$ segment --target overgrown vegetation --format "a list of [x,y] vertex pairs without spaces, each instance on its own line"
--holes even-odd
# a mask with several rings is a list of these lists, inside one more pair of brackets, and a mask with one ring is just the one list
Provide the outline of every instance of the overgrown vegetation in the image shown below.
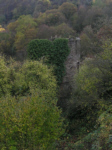
[[[0,149],[3,150],[45,150],[56,150],[54,149],[60,150],[64,149],[69,150],[88,150],[86,149],[95,150],[112,150],[112,101],[112,31],[112,0],[106,0],[42,0],[0,0],[0,53],[7,55],[5,60],[1,55],[0,58]],[[78,72],[74,76],[74,81],[71,87],[74,88],[70,92],[66,103],[63,102],[64,107],[66,107],[64,113],[57,105],[59,94],[59,86],[62,81],[65,71],[64,63],[69,52],[68,45],[68,41],[64,38],[75,37],[81,37],[81,60],[82,62]],[[28,49],[28,57],[32,60],[24,60],[28,58],[21,55],[26,52]],[[21,57],[22,62],[18,62],[10,59],[10,56],[15,58],[17,60]],[[48,40],[52,37],[61,37],[52,42]],[[61,128],[67,124],[65,131]]]
[[21,66],[16,65],[15,62],[12,62],[7,66],[3,58],[1,56],[0,63],[0,100],[0,149],[22,150],[25,149],[51,149],[55,141],[59,139],[63,132],[62,125],[63,120],[61,117],[61,112],[56,105],[57,101],[57,93],[56,95],[57,88],[56,81],[52,73],[52,69],[49,68],[41,62],[35,61],[27,61]]
[[[112,90],[112,86],[111,82],[112,78],[111,64],[112,58],[112,43],[108,41],[103,47],[104,51],[94,59],[86,60],[85,61],[81,67],[79,72],[75,76],[75,83],[71,98],[67,112],[67,117],[69,121],[69,130],[70,130],[72,134],[78,134],[80,141],[75,144],[74,145],[76,149],[89,149],[91,146],[91,149],[96,148],[107,149],[111,150],[111,139],[108,137],[111,136],[111,111],[112,101],[111,103],[112,94],[111,96]],[[108,113],[108,118],[107,116],[103,117],[103,113],[104,114],[110,111],[110,114]],[[83,139],[83,137],[88,134],[88,136]],[[106,121],[101,121],[103,119]],[[110,144],[109,142],[110,139]],[[98,143],[100,144],[95,144]]]
[[47,58],[47,62],[45,62],[49,65],[53,65],[55,69],[54,70],[54,74],[56,75],[58,83],[60,84],[62,81],[63,77],[65,74],[65,67],[64,63],[69,53],[68,40],[66,39],[57,39],[52,42],[48,40],[41,40],[37,39],[39,40],[33,40],[29,43],[28,48],[28,55],[30,59],[34,60],[38,60],[43,57],[46,57]]

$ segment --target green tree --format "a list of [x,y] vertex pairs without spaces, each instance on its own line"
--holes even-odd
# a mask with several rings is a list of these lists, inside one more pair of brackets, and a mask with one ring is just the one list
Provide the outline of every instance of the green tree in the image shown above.
[[100,8],[96,6],[92,7],[90,10],[89,8],[85,16],[83,23],[84,26],[88,25],[92,25],[91,26],[94,30],[96,33],[97,31],[100,27],[103,22],[103,17],[104,19],[105,15],[103,12],[103,9]]
[[10,23],[8,26],[8,30],[11,31],[11,35],[14,39],[15,40],[14,42],[14,46],[16,49],[17,50],[25,50],[27,45],[31,40],[36,38],[37,34],[37,25],[33,18],[29,15],[25,16],[24,14],[23,16],[19,16],[21,17],[16,21],[14,23]]
[[76,6],[73,4],[66,2],[62,4],[59,9],[65,16],[68,20],[72,17],[72,16],[77,10]]
[[111,39],[112,31],[111,30],[112,26],[110,25],[105,25],[101,27],[97,34],[98,38],[103,41],[108,40],[106,39]]
[[104,50],[102,49],[101,44],[102,44],[101,39],[100,41],[96,34],[94,34],[93,29],[92,30],[91,26],[85,26],[87,27],[83,28],[83,30],[80,36],[81,40],[81,56],[82,58],[87,56],[92,57],[94,57],[94,55],[99,53]]
[[[111,96],[111,85],[112,87],[111,81],[112,77],[111,66],[112,46],[111,42],[107,42],[103,47],[104,51],[105,52],[103,52],[95,58],[89,60],[89,59],[84,63],[80,69],[79,73],[76,75],[76,79],[75,82],[77,86],[77,90],[80,89],[79,91],[84,92],[88,98],[84,100],[87,100],[89,97],[89,95],[95,97],[96,97],[96,99],[102,98],[106,100],[108,100]],[[93,100],[92,98],[91,100]]]
[[35,18],[38,17],[41,12],[43,13],[44,12],[50,8],[51,4],[50,0],[38,0],[36,3],[35,8],[33,14],[33,15]]
[[5,96],[8,92],[9,94],[9,92],[11,88],[10,80],[9,69],[6,65],[6,62],[3,60],[5,59],[0,56],[0,97]]
[[48,25],[43,24],[39,26],[38,31],[37,38],[40,39],[50,39],[50,38],[55,36],[56,35],[55,28],[53,27],[48,26]]
[[63,23],[55,27],[55,32],[57,36],[60,36],[64,38],[68,38],[70,36],[75,36],[75,31],[65,23]]
[[107,107],[111,104],[112,92],[112,82],[111,84],[112,78],[112,62],[111,64],[112,58],[112,44],[111,42],[107,42],[103,47],[104,51],[95,58],[89,59],[86,60],[80,68],[79,72],[75,75],[74,84],[74,88],[72,92],[71,99],[70,103],[68,103],[67,117],[70,121],[69,130],[72,132],[79,132],[76,134],[82,134],[81,131],[84,134],[87,134],[87,130],[91,131],[92,129],[93,131],[97,119],[102,112],[106,110],[105,106],[107,106]]
[[70,19],[71,23],[72,26],[74,30],[75,30],[79,33],[83,30],[84,26],[83,21],[84,23],[85,16],[86,18],[87,9],[84,8],[86,7],[81,6],[78,11],[74,14],[73,15]]
[[57,104],[57,87],[56,80],[52,73],[52,68],[49,68],[41,62],[35,61],[28,61],[23,64],[22,67],[16,65],[12,62],[8,64],[7,68],[5,62],[1,57],[0,61],[1,65],[0,66],[0,74],[1,78],[0,85],[0,122],[0,149],[25,149],[32,150],[39,149],[39,150],[43,149],[45,150],[54,148],[53,145],[60,137],[63,133],[62,124],[63,120],[60,115],[61,115],[61,110],[58,109]]

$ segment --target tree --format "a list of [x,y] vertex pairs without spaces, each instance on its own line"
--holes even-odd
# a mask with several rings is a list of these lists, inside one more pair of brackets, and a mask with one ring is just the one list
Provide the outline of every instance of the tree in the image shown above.
[[9,69],[6,65],[6,62],[3,60],[5,59],[0,56],[0,97],[5,96],[10,90],[11,88],[10,77],[9,73],[10,75],[9,71]]
[[15,42],[14,40],[14,45],[17,51],[18,50],[25,50],[27,45],[30,41],[31,40],[36,38],[37,36],[37,25],[36,23],[30,15],[25,16],[24,14],[23,16],[21,16],[18,20],[13,23],[10,23],[8,26],[8,30],[11,31],[11,36],[14,38]]
[[45,24],[49,26],[55,26],[60,24],[61,23],[65,22],[66,20],[63,14],[61,12],[60,13],[58,9],[51,9],[53,10],[48,10],[44,13],[41,13],[37,19],[36,18],[36,22],[40,25]]
[[112,42],[107,42],[104,47],[104,51],[95,58],[93,59],[88,59],[84,62],[80,68],[79,72],[75,75],[74,80],[74,87],[72,91],[70,102],[68,104],[67,117],[70,121],[69,131],[77,133],[75,132],[78,131],[79,133],[76,134],[82,134],[81,131],[84,134],[87,134],[87,130],[91,131],[94,129],[95,131],[94,127],[97,122],[96,121],[101,113],[106,110],[109,105],[112,104],[111,100],[112,96],[112,68]]
[[101,43],[96,34],[94,34],[93,29],[92,30],[91,26],[86,26],[83,30],[80,36],[81,40],[81,56],[82,58],[87,56],[92,57],[94,57],[94,55],[100,53],[102,51],[101,44]]
[[97,99],[102,98],[106,100],[107,100],[112,96],[111,93],[111,89],[112,85],[111,82],[112,78],[111,65],[112,47],[111,42],[108,42],[103,46],[104,52],[103,52],[96,57],[96,58],[92,60],[93,59],[88,60],[80,69],[80,72],[76,75],[76,79],[75,83],[77,84],[77,90],[79,86],[80,91],[85,92],[87,97],[89,98],[89,95],[94,97],[94,95]]
[[60,36],[64,38],[68,38],[70,36],[75,36],[75,31],[65,23],[63,23],[55,27],[55,31],[57,32],[55,32],[57,36]]
[[66,2],[62,4],[59,8],[59,9],[65,16],[68,20],[72,17],[72,16],[77,10],[76,6],[73,4]]
[[105,6],[105,2],[106,0],[101,1],[103,0],[94,0],[94,1],[93,5],[101,7],[104,7]]
[[111,39],[112,31],[111,29],[112,27],[111,25],[103,25],[105,26],[101,27],[97,34],[97,35],[99,39],[104,41],[108,39]]
[[84,24],[83,24],[87,11],[87,9],[85,7],[81,6],[80,6],[77,12],[72,16],[70,20],[71,22],[71,24],[74,30],[75,30],[79,33],[83,30],[84,26]]
[[[92,7],[92,8],[88,10],[83,23],[85,27],[87,25],[91,25],[91,26],[94,30],[94,31],[98,32],[97,31],[100,27],[103,21],[102,21],[103,20],[104,16],[103,11],[102,9],[96,6]],[[101,17],[103,19],[101,20]]]
[[49,25],[50,26],[55,26],[60,24],[66,21],[66,20],[64,16],[61,12],[60,13],[57,8],[57,11],[55,8],[54,10],[50,10],[45,12],[45,24]]
[[3,59],[0,59],[0,78],[1,76],[0,85],[0,113],[1,111],[0,120],[0,149],[29,149],[46,149],[44,150],[50,149],[52,150],[54,145],[53,145],[56,140],[58,140],[63,133],[62,124],[63,120],[61,117],[61,112],[56,105],[57,103],[57,89],[56,80],[52,73],[52,68],[49,68],[41,62],[35,61],[28,61],[24,63],[21,67],[13,64],[14,62],[8,64],[7,68]]
[[55,33],[55,28],[54,27],[50,27],[47,25],[44,24],[40,26],[39,27],[37,35],[37,38],[40,39],[49,39],[53,36],[55,36],[56,32]]
[[38,0],[36,4],[35,9],[33,13],[33,15],[35,18],[38,17],[41,12],[43,13],[44,12],[50,8],[51,4],[50,0]]

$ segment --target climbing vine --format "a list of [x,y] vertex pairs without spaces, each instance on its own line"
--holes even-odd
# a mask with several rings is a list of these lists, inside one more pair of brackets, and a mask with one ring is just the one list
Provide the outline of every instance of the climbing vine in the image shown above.
[[68,46],[68,41],[69,40],[65,39],[59,38],[61,39],[56,39],[52,42],[48,40],[43,39],[42,41],[42,39],[32,40],[28,45],[28,50],[27,48],[28,56],[29,58],[33,60],[38,60],[44,56],[47,57],[48,61],[47,59],[47,64],[49,65],[53,65],[54,67],[54,74],[56,75],[58,84],[60,84],[62,81],[63,77],[65,74],[65,67],[64,63],[70,51],[69,47]]

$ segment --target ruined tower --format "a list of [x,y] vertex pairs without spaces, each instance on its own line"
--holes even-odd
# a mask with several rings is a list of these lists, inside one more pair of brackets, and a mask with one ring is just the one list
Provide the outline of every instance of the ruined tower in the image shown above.
[[69,41],[68,45],[69,43],[70,52],[65,62],[66,73],[63,79],[63,81],[60,87],[60,99],[58,103],[62,108],[66,108],[67,102],[68,97],[70,97],[70,95],[72,88],[74,80],[74,76],[77,71],[79,71],[80,61],[80,39],[81,38],[77,37],[74,39],[75,38],[70,38]]

